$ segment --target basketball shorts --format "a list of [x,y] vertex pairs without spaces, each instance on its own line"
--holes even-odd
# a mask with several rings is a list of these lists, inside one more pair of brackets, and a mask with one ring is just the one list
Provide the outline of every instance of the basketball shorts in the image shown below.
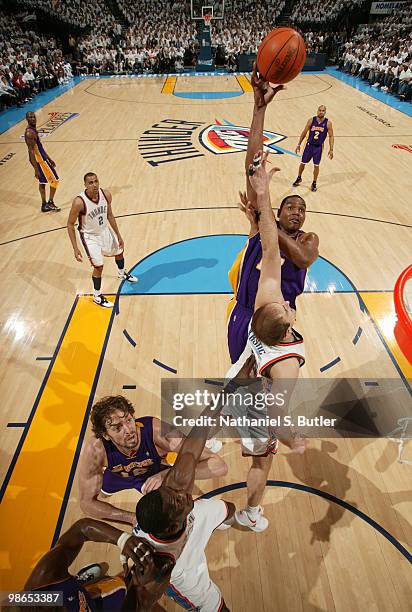
[[[226,380],[234,379],[249,356],[254,355],[256,363],[258,377],[264,376],[266,369],[275,363],[290,358],[297,358],[301,368],[305,362],[304,338],[294,330],[295,341],[271,346],[266,345],[257,338],[251,328],[251,323],[249,323],[247,343],[245,348],[237,362],[233,364],[225,376]],[[237,427],[241,439],[242,455],[247,456],[266,456],[277,451],[277,442],[274,429],[265,425],[246,425]],[[269,413],[260,406],[252,406],[246,407],[239,404],[225,408],[222,412],[236,418],[246,415],[248,423],[255,422]],[[250,388],[240,387],[238,393],[251,393]]]
[[123,578],[119,576],[113,577],[105,577],[98,581],[84,586],[84,588],[91,597],[92,598],[97,610],[101,612],[120,612],[122,609],[124,600],[126,596],[126,586]]
[[207,563],[205,555],[203,561],[199,566],[189,571],[185,572],[170,583],[166,591],[166,595],[186,610],[193,612],[218,612],[221,608],[223,604],[223,599],[220,590],[210,578]]
[[39,184],[43,185],[49,184],[50,187],[57,188],[59,181],[59,177],[55,169],[47,160],[41,159],[36,158],[38,172],[39,174]]
[[104,262],[103,257],[111,257],[116,255],[120,255],[123,251],[120,247],[116,235],[110,226],[107,226],[102,233],[97,235],[81,232],[80,234],[83,245],[92,265],[97,267],[102,266]]
[[320,165],[323,149],[323,145],[315,145],[307,143],[304,150],[302,157],[302,163],[304,164],[309,163],[312,159],[314,165]]
[[227,335],[229,352],[232,364],[235,364],[239,360],[247,344],[249,324],[253,316],[253,310],[238,303],[236,303],[229,317]]

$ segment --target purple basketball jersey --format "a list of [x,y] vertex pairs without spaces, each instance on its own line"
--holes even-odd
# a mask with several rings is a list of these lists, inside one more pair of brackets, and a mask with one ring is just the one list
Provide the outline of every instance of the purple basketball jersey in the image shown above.
[[314,145],[323,145],[324,142],[328,133],[328,126],[327,128],[328,119],[325,117],[319,124],[317,117],[313,117],[309,132],[308,143]]
[[158,453],[153,440],[153,417],[149,416],[145,416],[136,420],[136,427],[139,428],[140,436],[140,444],[138,448],[132,456],[125,455],[115,446],[111,440],[102,439],[105,449],[108,463],[103,475],[102,492],[106,494],[112,494],[119,491],[127,489],[136,489],[141,493],[141,488],[146,480],[151,476],[169,467],[169,466],[161,464],[163,459]]
[[[259,232],[249,239],[245,247],[239,270],[237,287],[235,293],[235,305],[229,317],[228,330],[228,344],[232,364],[236,363],[245,348],[247,340],[249,323],[253,315],[260,274],[260,266],[262,258],[262,248]],[[291,307],[296,309],[296,297],[303,293],[307,269],[299,268],[281,252],[282,263],[281,272],[281,288],[284,299],[289,302]],[[297,240],[304,232],[299,230],[293,238]]]

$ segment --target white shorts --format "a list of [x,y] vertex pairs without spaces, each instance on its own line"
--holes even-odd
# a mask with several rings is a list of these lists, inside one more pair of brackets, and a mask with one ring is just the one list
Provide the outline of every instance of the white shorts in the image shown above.
[[[269,346],[260,341],[255,335],[249,323],[248,338],[246,346],[237,362],[233,364],[226,374],[225,379],[230,380],[236,376],[250,355],[254,355],[256,362],[258,376],[262,376],[266,368],[277,362],[291,358],[297,358],[301,368],[305,362],[305,353],[303,337],[293,329],[294,340],[290,342]],[[241,439],[242,451],[242,456],[264,456],[277,453],[277,441],[273,429],[261,425],[257,426],[238,427],[239,434]],[[225,407],[221,413],[230,413],[232,417],[242,417],[247,409],[248,419],[263,417],[265,415],[252,408],[248,409],[234,406],[229,409]],[[241,393],[241,386],[237,391]],[[248,391],[245,386],[244,391]]]
[[210,578],[206,558],[203,564],[192,571],[186,573],[184,577],[170,583],[166,591],[166,595],[177,603],[183,608],[189,611],[196,612],[217,612],[221,609],[223,601],[220,590]]
[[98,266],[103,266],[103,257],[110,257],[121,254],[123,252],[119,245],[117,238],[112,228],[108,226],[101,234],[97,235],[84,233],[79,233],[86,252],[93,266],[100,267]]

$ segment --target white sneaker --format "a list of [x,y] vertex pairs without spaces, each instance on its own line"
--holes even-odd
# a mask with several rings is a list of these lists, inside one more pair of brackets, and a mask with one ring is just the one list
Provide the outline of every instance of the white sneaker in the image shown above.
[[129,282],[134,283],[138,282],[138,278],[125,271],[119,271],[118,274],[118,278],[122,280],[125,280]]
[[93,298],[93,302],[96,303],[96,304],[106,308],[111,308],[113,307],[113,303],[111,301],[107,300],[107,298],[101,294],[98,296],[94,296]]
[[258,532],[264,531],[268,526],[269,522],[267,518],[263,516],[263,510],[261,506],[259,506],[259,513],[256,519],[252,519],[247,512],[246,509],[244,509],[235,513],[235,518],[238,524],[249,528],[253,531]]
[[222,449],[223,443],[219,440],[215,438],[212,438],[206,442],[205,447],[209,450],[214,453],[217,453]]

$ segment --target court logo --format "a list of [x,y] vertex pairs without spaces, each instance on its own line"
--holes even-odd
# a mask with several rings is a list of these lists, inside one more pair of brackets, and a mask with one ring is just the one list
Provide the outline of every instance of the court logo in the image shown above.
[[1,159],[0,160],[0,166],[4,165],[8,161],[14,156],[17,155],[13,152],[8,154]]
[[381,123],[387,127],[395,127],[389,123],[385,120],[379,117],[379,116],[365,108],[360,106],[356,107],[363,112],[364,112],[374,119],[380,123]]
[[[249,128],[234,125],[226,121],[222,123],[218,121],[216,123],[203,129],[199,136],[200,143],[209,151],[215,154],[221,154],[236,153],[242,151],[246,151],[249,137]],[[278,154],[282,154],[287,151],[277,148],[276,144],[286,139],[285,135],[267,131],[263,131],[263,139],[264,149],[272,153]]]
[[410,153],[412,153],[412,145],[394,144],[393,143],[392,148],[405,150],[406,151]]
[[[48,137],[52,133],[62,125],[75,118],[79,116],[79,113],[61,112],[48,112],[49,118],[44,124],[40,125],[37,129],[38,134],[41,139]],[[24,138],[23,134],[20,138]]]
[[157,166],[167,163],[180,161],[205,155],[193,144],[192,139],[193,133],[203,125],[203,122],[190,122],[182,120],[167,119],[155,124],[150,129],[145,131],[139,139],[138,148],[143,158],[152,166]]
[[[221,122],[216,120],[214,124],[205,127],[205,122],[194,122],[172,119],[165,119],[153,125],[141,135],[138,145],[139,151],[146,162],[153,166],[205,156],[198,144],[208,151],[214,154],[238,153],[246,151],[249,135],[249,128],[234,125],[227,121]],[[264,149],[276,154],[288,153],[295,156],[295,153],[279,147],[278,143],[286,139],[285,135],[268,131],[263,131]],[[201,129],[198,138],[194,138],[196,132]]]

